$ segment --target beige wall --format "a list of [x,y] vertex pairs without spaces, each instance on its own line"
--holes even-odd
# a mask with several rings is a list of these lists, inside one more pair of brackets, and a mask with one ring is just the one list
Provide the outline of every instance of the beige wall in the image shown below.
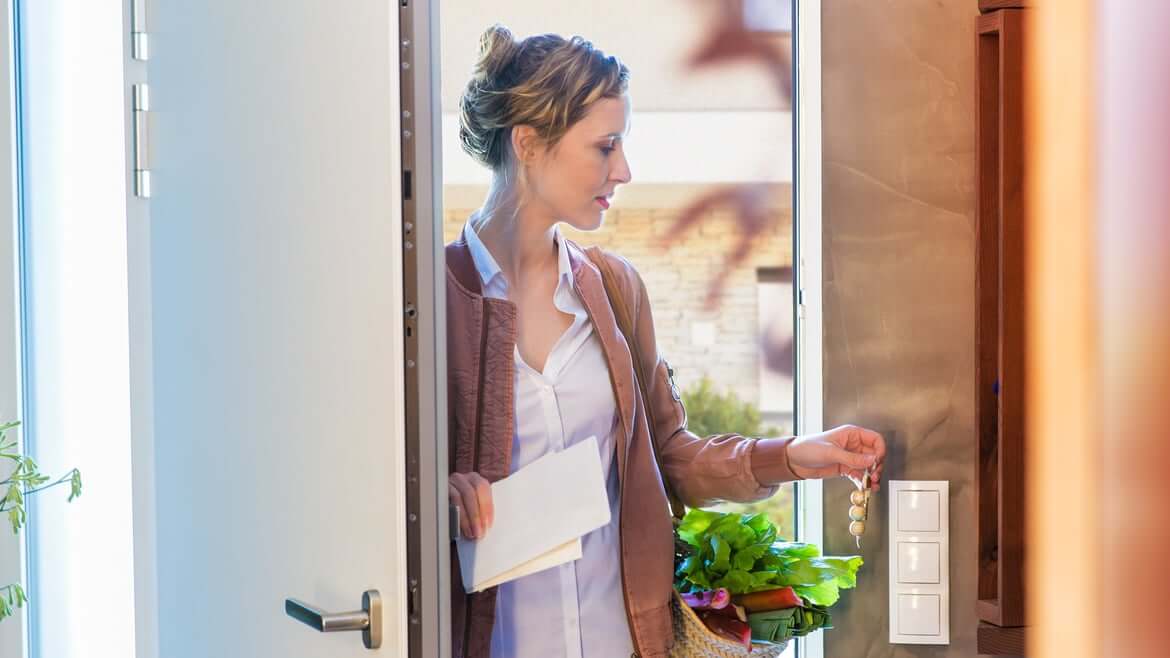
[[[605,224],[598,232],[582,233],[566,229],[564,234],[584,245],[596,244],[627,257],[638,269],[646,283],[653,307],[660,351],[675,367],[679,385],[684,388],[707,374],[723,389],[733,389],[742,399],[759,404],[759,352],[757,344],[757,269],[791,265],[791,213],[785,208],[777,208],[777,229],[764,239],[758,240],[751,258],[733,269],[722,304],[712,313],[702,307],[708,283],[722,266],[724,254],[730,251],[737,234],[727,215],[715,212],[698,228],[670,249],[662,250],[656,243],[666,235],[677,214],[677,209],[615,208],[606,213]],[[445,240],[456,238],[471,209],[446,209],[445,214]],[[692,325],[697,322],[712,322],[718,339],[714,345],[698,345],[692,339]]]
[[[903,656],[975,656],[975,574],[973,342],[974,286],[974,207],[973,28],[976,0],[875,2],[868,0],[823,0],[824,253],[825,257],[825,415],[828,425],[851,422],[893,432],[888,478],[950,480],[951,645],[947,647],[888,645],[886,499],[878,494],[879,521],[870,524],[863,544],[866,561],[857,590],[844,596],[837,629],[826,634],[826,655],[835,658]],[[825,549],[834,553],[854,551],[847,529],[848,483],[836,481],[825,486]]]
[[[762,110],[787,109],[788,103],[772,90],[772,83],[766,75],[747,66],[687,73],[680,64],[710,23],[712,3],[699,0],[596,0],[589,2],[548,2],[544,0],[508,0],[504,2],[461,1],[443,3],[440,11],[442,60],[441,103],[446,112],[454,110],[476,59],[479,34],[492,23],[503,23],[519,37],[548,32],[583,36],[608,53],[619,56],[631,69],[631,92],[636,110],[674,111],[681,110]],[[648,48],[646,29],[653,25],[653,46]]]

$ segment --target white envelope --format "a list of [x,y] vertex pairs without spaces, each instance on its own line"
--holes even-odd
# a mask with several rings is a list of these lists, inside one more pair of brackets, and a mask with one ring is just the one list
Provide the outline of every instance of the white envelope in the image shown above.
[[610,510],[596,437],[592,436],[560,452],[545,455],[510,476],[491,484],[495,520],[485,537],[478,540],[458,539],[457,546],[464,588],[469,592],[474,592],[581,557],[581,536],[610,523]]
[[515,579],[581,558],[583,554],[582,549],[582,541],[579,537],[565,544],[524,563],[493,578],[478,584],[476,591],[481,591]]

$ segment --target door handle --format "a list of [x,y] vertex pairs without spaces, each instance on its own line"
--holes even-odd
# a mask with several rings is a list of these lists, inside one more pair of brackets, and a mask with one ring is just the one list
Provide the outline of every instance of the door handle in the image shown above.
[[286,598],[285,603],[286,614],[321,632],[362,631],[364,646],[368,649],[378,649],[382,642],[382,604],[379,590],[368,590],[363,593],[361,610],[339,613],[329,613],[294,598]]

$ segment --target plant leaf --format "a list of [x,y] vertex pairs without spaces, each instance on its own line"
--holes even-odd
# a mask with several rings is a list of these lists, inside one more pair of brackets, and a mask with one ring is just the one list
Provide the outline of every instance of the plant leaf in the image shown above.
[[681,539],[690,544],[697,547],[703,544],[700,538],[717,519],[724,517],[721,513],[698,509],[690,509],[678,527],[678,534]]
[[711,535],[710,542],[713,556],[708,567],[711,571],[722,574],[727,572],[731,567],[729,558],[730,558],[731,547],[728,542],[718,535]]
[[80,496],[82,491],[82,485],[81,474],[78,469],[73,469],[70,481],[71,483],[71,490],[67,502],[71,502],[76,498]]

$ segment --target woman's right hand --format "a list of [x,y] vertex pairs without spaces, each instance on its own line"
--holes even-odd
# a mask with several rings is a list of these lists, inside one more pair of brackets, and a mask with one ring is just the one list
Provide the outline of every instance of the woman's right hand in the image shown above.
[[459,508],[460,530],[462,536],[472,539],[481,539],[494,522],[494,510],[492,503],[490,483],[478,473],[454,473],[449,476],[449,494],[450,502]]

